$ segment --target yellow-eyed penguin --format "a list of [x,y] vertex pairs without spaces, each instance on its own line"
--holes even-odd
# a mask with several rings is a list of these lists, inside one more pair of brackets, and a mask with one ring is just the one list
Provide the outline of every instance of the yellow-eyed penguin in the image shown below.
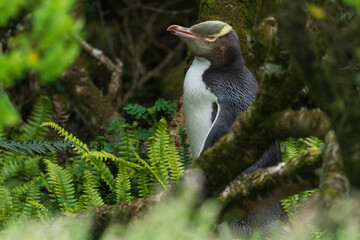
[[[186,128],[194,160],[205,150],[210,147],[220,138],[228,132],[231,126],[238,117],[242,111],[246,110],[255,98],[258,86],[255,78],[245,65],[237,35],[230,25],[220,21],[206,21],[188,28],[177,25],[170,25],[167,30],[184,41],[195,58],[185,77],[183,91],[183,104]],[[255,230],[259,230],[266,234],[273,230],[279,223],[280,208],[278,203],[270,207],[262,209],[248,216],[243,217],[231,223],[235,231],[241,233],[251,233]],[[240,174],[239,178],[245,174],[253,172],[258,168],[272,166],[281,161],[281,154],[278,142],[275,142],[259,161]]]

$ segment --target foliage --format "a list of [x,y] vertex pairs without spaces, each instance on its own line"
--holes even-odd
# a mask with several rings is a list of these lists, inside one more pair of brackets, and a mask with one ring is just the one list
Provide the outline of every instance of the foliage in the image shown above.
[[71,143],[67,141],[59,141],[37,140],[24,141],[6,140],[0,140],[0,148],[1,148],[12,151],[17,153],[22,152],[32,154],[45,154],[49,152],[57,152],[70,147],[74,143]]
[[[182,188],[181,194],[171,198],[161,204],[153,207],[144,218],[139,220],[132,224],[126,225],[115,224],[108,228],[100,240],[125,239],[130,240],[149,239],[207,239],[215,240],[220,239],[239,239],[232,235],[226,225],[221,224],[215,231],[214,226],[219,207],[213,202],[208,202],[194,213],[192,207],[198,197],[197,182],[193,180],[186,183]],[[7,231],[0,232],[0,239],[22,239],[25,235],[27,240],[40,239],[62,239],[81,240],[92,239],[89,233],[91,230],[91,219],[67,218],[60,218],[48,223],[45,222],[39,223],[32,221],[26,222],[22,228],[17,221],[5,230]],[[325,240],[341,240],[343,239],[354,240],[359,238],[360,232],[358,226],[358,218],[353,216],[359,216],[359,202],[355,199],[349,199],[344,201],[336,211],[338,227],[328,232],[322,232],[312,224],[305,225],[301,224],[295,225],[294,231],[283,233],[275,233],[265,239],[272,240],[298,239]],[[241,238],[251,240],[264,239],[264,236],[255,235]]]
[[[153,194],[159,185],[166,189],[170,184],[178,181],[184,171],[178,150],[168,132],[166,119],[162,117],[158,122],[155,117],[150,128],[154,127],[153,131],[148,131],[149,136],[144,143],[150,148],[148,153],[142,149],[143,145],[138,133],[138,123],[128,124],[123,120],[116,119],[109,128],[109,141],[100,144],[92,148],[54,122],[50,122],[51,103],[47,97],[41,97],[35,105],[27,123],[18,134],[12,134],[16,138],[25,141],[13,140],[0,140],[0,147],[9,151],[0,151],[0,189],[2,197],[0,204],[0,228],[4,228],[12,222],[32,217],[44,222],[52,219],[60,212],[64,215],[72,214],[87,208],[124,201],[129,201],[135,198],[144,198]],[[44,138],[47,127],[53,128],[64,141],[32,140]],[[74,157],[60,158],[53,153],[68,147],[72,147],[76,155]],[[152,114],[164,110],[159,103]],[[37,157],[33,154],[43,154]],[[165,101],[165,105],[169,106],[169,103]],[[172,111],[165,107],[166,111]]]
[[[0,111],[3,113],[0,119],[0,124],[5,125],[13,125],[18,119],[16,113],[3,90],[3,86],[8,87],[12,86],[15,80],[22,78],[27,71],[32,71],[38,75],[41,83],[44,83],[53,80],[58,76],[74,61],[78,54],[80,49],[76,39],[71,35],[79,33],[82,27],[82,22],[74,18],[71,13],[74,4],[74,0],[53,0],[55,1],[33,0],[29,1],[23,0],[15,0],[8,3],[5,1],[0,1],[0,27],[6,26],[14,20],[17,29],[10,29],[12,36],[6,43],[7,48],[0,47]],[[29,13],[21,19],[17,19],[18,13]]]
[[[310,148],[323,148],[323,142],[319,138],[313,137],[308,137],[306,138],[300,138],[296,139],[294,138],[290,138],[285,141],[281,142],[280,146],[281,146],[282,157],[283,161],[287,161]],[[285,199],[281,201],[284,210],[287,212],[290,222],[294,222],[297,215],[305,208],[306,204],[311,196],[317,192],[318,192],[318,189],[314,189],[312,190],[306,191],[296,194]]]
[[281,147],[282,157],[283,161],[287,161],[294,157],[310,148],[321,148],[323,147],[323,143],[319,138],[313,137],[308,137],[306,138],[299,138],[297,139],[293,138],[289,138],[285,141],[281,142],[280,147]]
[[[176,105],[170,101],[159,98],[154,104],[152,107],[146,108],[138,104],[129,104],[124,107],[124,111],[125,110],[127,114],[132,115],[138,120],[139,119],[143,119],[147,121],[150,125],[152,125],[157,122],[157,117],[156,113],[159,112],[159,113],[163,113],[162,116],[166,115],[171,117],[174,113]],[[151,117],[151,120],[149,120],[149,117]]]

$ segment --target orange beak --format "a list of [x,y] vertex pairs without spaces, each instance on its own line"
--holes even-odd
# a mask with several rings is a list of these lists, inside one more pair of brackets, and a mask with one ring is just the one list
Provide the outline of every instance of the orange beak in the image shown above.
[[178,25],[172,25],[167,28],[167,31],[171,33],[173,33],[172,34],[181,38],[188,39],[194,39],[198,37],[188,28],[183,27]]

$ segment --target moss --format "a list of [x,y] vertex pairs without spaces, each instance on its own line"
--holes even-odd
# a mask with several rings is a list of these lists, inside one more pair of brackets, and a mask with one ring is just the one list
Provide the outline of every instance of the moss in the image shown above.
[[247,56],[249,48],[247,42],[247,35],[251,33],[257,17],[261,4],[262,0],[220,0],[222,1],[214,0],[202,0],[200,5],[199,16],[199,21],[218,20],[226,22],[230,24],[238,34],[240,43],[243,53],[245,60]]

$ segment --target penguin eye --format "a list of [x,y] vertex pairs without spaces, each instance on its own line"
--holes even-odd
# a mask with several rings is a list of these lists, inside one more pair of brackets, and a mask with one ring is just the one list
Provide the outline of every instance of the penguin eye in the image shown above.
[[208,36],[204,39],[209,42],[214,42],[217,38],[215,36],[211,35]]

